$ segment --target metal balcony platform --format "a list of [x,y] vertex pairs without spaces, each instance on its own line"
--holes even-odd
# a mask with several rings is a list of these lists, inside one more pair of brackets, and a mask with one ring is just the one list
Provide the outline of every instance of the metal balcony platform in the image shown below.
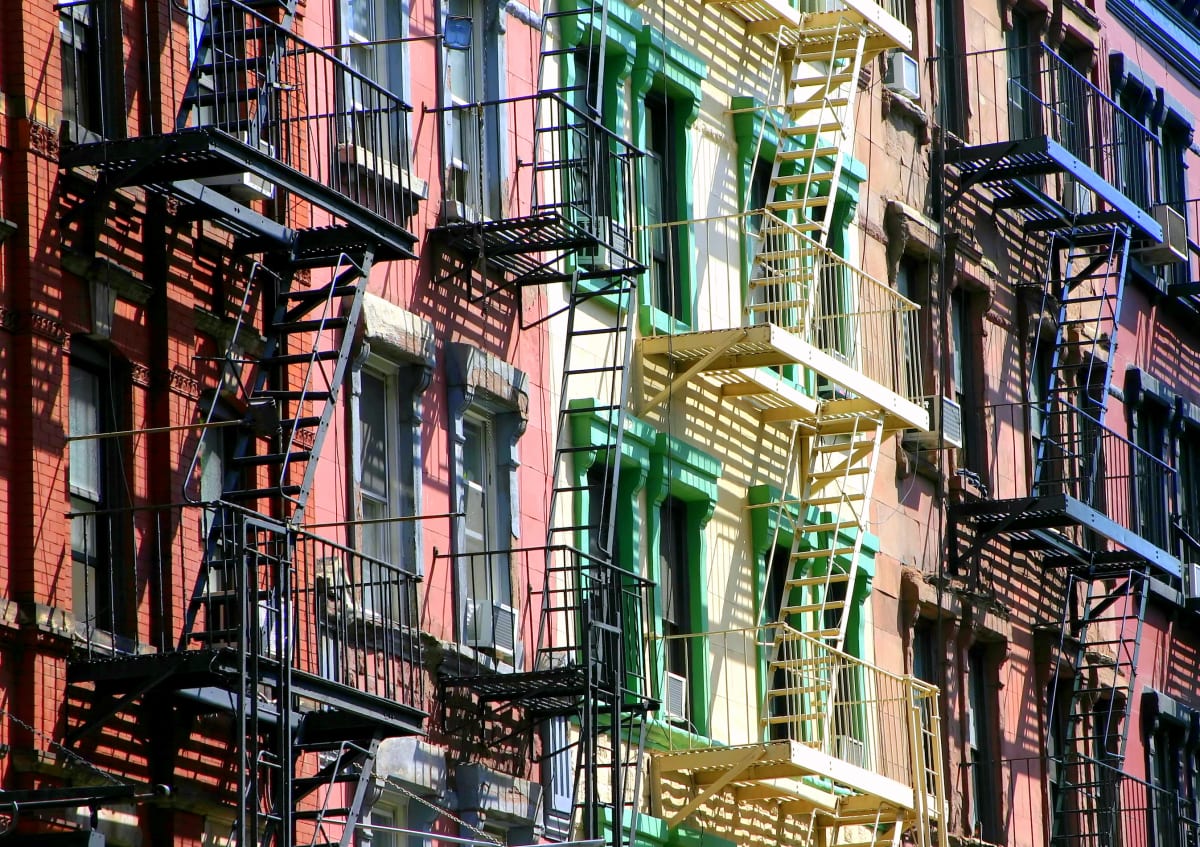
[[[232,648],[209,648],[154,654],[73,660],[68,665],[68,682],[101,684],[105,691],[131,700],[153,689],[162,687],[216,706],[223,698],[210,695],[216,692],[228,693],[228,708],[236,708],[236,696],[241,667],[237,651]],[[372,730],[382,727],[392,736],[422,734],[426,713],[415,706],[364,692],[357,688],[294,669],[291,673],[291,693],[302,702],[307,701],[315,711],[335,713],[320,720],[339,724],[338,730]],[[260,657],[258,661],[262,686],[278,686],[281,668],[277,661]]]
[[[1178,578],[1182,572],[1179,559],[1101,512],[1066,494],[1050,494],[1027,498],[998,500],[978,500],[960,504],[955,510],[969,525],[982,532],[994,532],[1007,538],[1010,545],[1044,553],[1043,563],[1048,567],[1099,568],[1128,569],[1129,565],[1145,563],[1170,576]],[[1085,530],[1118,545],[1118,550],[1096,550],[1094,543],[1083,547],[1069,535],[1074,530]]]
[[1120,219],[1133,227],[1138,237],[1161,242],[1162,229],[1153,216],[1072,153],[1062,144],[1046,135],[1032,138],[953,148],[946,151],[946,163],[957,168],[961,188],[978,185],[991,189],[998,206],[1015,209],[1037,228],[1051,228],[1054,219],[1062,214],[1070,228],[1095,226],[1105,219],[1087,214],[1074,214],[1035,187],[1030,178],[1052,174],[1068,175],[1098,196]]
[[[883,412],[887,431],[913,427],[926,431],[929,426],[928,412],[922,407],[864,375],[849,364],[811,344],[798,335],[773,324],[758,324],[744,328],[700,331],[648,337],[640,340],[638,349],[644,357],[665,362],[675,375],[672,383],[652,397],[643,399],[642,411],[655,406],[680,384],[700,375],[714,379],[722,396],[756,404],[764,420],[801,420],[819,411],[822,417],[837,414]],[[755,370],[788,365],[806,367],[845,389],[850,397],[820,402],[820,410],[813,408],[814,401],[782,380]]]
[[794,814],[815,814],[846,824],[890,819],[889,811],[899,817],[916,818],[919,811],[926,808],[933,819],[938,818],[937,804],[922,798],[910,786],[797,741],[783,740],[736,746],[677,751],[650,751],[652,797],[662,780],[696,787],[697,796],[668,822],[675,825],[717,792],[732,792],[735,804],[786,804]]
[[465,221],[444,224],[435,231],[446,247],[473,259],[483,259],[490,268],[505,274],[515,285],[539,285],[572,280],[573,274],[564,265],[564,259],[607,252],[609,262],[580,270],[580,278],[602,278],[641,273],[645,267],[629,257],[605,244],[585,227],[567,220],[561,213],[551,210],[520,217],[475,222]]
[[[415,236],[403,227],[346,193],[312,178],[280,161],[277,157],[215,127],[199,126],[166,134],[66,146],[59,157],[61,166],[70,169],[89,167],[100,171],[108,188],[143,186],[177,197],[185,202],[204,204],[210,198],[215,210],[238,234],[286,237],[289,231],[249,209],[198,183],[201,179],[247,173],[280,191],[307,200],[344,224],[345,251],[364,243],[376,245],[375,259],[415,258]],[[390,213],[403,219],[405,210],[392,209]],[[354,180],[346,178],[348,188]]]
[[819,56],[822,45],[833,40],[833,34],[851,27],[861,27],[870,41],[867,52],[878,52],[888,49],[912,50],[912,34],[908,27],[882,5],[868,0],[847,0],[827,4],[828,12],[801,12],[783,0],[705,0],[706,4],[718,7],[727,15],[744,24],[747,35],[770,37],[784,47],[805,47],[812,45]]

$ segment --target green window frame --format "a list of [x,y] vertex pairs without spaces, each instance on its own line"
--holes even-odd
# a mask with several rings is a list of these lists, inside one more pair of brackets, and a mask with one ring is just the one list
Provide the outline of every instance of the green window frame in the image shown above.
[[[643,520],[639,506],[649,473],[652,451],[657,434],[653,427],[631,416],[626,416],[621,451],[615,518],[618,531],[614,535],[613,561],[635,576],[646,577],[642,567]],[[573,502],[575,526],[590,527],[594,506],[589,476],[604,468],[613,459],[607,446],[612,441],[613,414],[590,413],[570,415],[571,441],[573,447],[597,446],[595,451],[581,450],[574,453],[572,466],[573,484],[579,492]],[[625,635],[625,650],[640,653],[643,649],[644,634],[639,630]],[[585,527],[576,532],[575,544],[579,550],[593,550],[594,541]],[[573,407],[587,408],[598,405],[596,400],[584,398],[570,401]],[[626,683],[630,689],[641,693],[642,682],[631,675]]]
[[[719,460],[676,438],[659,432],[652,450],[646,493],[649,578],[661,586],[663,576],[661,564],[664,543],[661,507],[669,496],[682,504],[687,521],[685,543],[690,605],[687,615],[694,631],[705,632],[709,618],[707,603],[707,564],[705,531],[715,509],[722,466]],[[692,671],[688,676],[689,732],[705,737],[709,731],[707,708],[710,697],[710,677],[707,641],[703,636],[688,639],[687,656]],[[655,694],[661,702],[666,679],[667,653],[664,640],[664,591],[659,589],[655,594],[655,613],[652,617],[654,633],[651,661],[651,677],[659,687]]]
[[[694,216],[693,182],[689,177],[694,159],[690,130],[700,112],[701,86],[708,73],[706,63],[652,26],[644,26],[637,37],[637,51],[632,71],[631,141],[645,152],[662,146],[664,140],[654,138],[657,115],[675,155],[666,162],[672,173],[662,173],[660,185],[666,188],[661,201],[655,202],[650,197],[654,157],[644,159],[639,182],[638,223],[643,227],[642,258],[648,269],[639,286],[639,322],[643,334],[678,332],[694,328],[696,283],[694,233],[690,223],[655,231],[644,228],[653,221],[649,209],[658,208],[664,220],[690,221]],[[659,281],[655,279],[656,242],[671,259],[667,265],[679,278],[668,280],[678,300],[670,311],[658,307]]]

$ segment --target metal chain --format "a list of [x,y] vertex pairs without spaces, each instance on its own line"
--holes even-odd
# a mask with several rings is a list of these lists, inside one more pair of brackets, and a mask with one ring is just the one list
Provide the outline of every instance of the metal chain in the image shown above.
[[54,740],[51,736],[37,729],[10,712],[0,709],[0,717],[6,717],[21,727],[46,741],[50,747],[63,754],[70,759],[84,766],[114,783],[119,785],[134,784],[128,781],[120,779],[102,768]]
[[[423,797],[416,794],[399,784],[388,781],[388,787],[394,789],[428,807],[440,815],[445,817],[462,827],[501,847],[502,842],[492,835],[456,816],[448,810],[437,805]],[[436,839],[436,833],[430,833],[431,837]]]

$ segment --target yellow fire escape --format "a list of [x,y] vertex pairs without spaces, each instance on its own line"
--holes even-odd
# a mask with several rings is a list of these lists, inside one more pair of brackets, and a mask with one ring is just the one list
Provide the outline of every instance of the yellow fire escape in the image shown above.
[[791,526],[791,550],[775,623],[745,631],[707,634],[712,655],[721,652],[711,642],[741,640],[734,652],[764,680],[765,695],[753,706],[742,735],[705,746],[651,753],[651,792],[657,814],[673,826],[700,814],[740,840],[757,840],[738,819],[765,815],[774,820],[772,840],[806,845],[896,845],[907,831],[922,846],[946,844],[936,689],[912,679],[887,673],[843,651],[869,520],[870,499],[882,444],[889,433],[930,425],[920,394],[914,305],[833,250],[834,208],[843,162],[853,151],[855,102],[862,66],[885,50],[912,47],[901,4],[878,5],[862,0],[819,0],[793,8],[781,0],[707,0],[774,54],[781,97],[761,109],[763,124],[772,121],[779,140],[764,208],[743,210],[762,221],[752,232],[752,262],[741,326],[645,337],[639,344],[644,373],[666,374],[661,385],[646,385],[640,412],[656,408],[691,381],[701,381],[725,403],[741,406],[791,439],[790,458],[774,501],[760,505]]

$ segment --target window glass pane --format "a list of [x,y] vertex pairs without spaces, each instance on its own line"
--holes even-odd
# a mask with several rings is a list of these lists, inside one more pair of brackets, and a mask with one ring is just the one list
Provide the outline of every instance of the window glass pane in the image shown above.
[[[99,377],[94,373],[77,366],[71,366],[70,374],[69,431],[71,437],[101,432],[101,393]],[[101,439],[72,442],[70,448],[70,485],[73,492],[95,503],[101,501],[102,483],[102,461],[103,443]]]
[[362,377],[362,389],[359,405],[359,416],[362,426],[362,457],[361,482],[364,493],[369,493],[377,502],[388,503],[390,492],[390,461],[388,443],[388,394],[386,382],[381,378],[364,370]]

